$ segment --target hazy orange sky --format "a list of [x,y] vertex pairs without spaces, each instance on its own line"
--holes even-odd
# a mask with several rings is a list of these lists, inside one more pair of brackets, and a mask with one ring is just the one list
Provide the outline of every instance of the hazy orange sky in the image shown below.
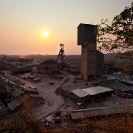
[[[118,15],[123,9],[124,11],[125,6],[130,6],[132,0],[0,0],[0,19],[1,17],[0,24],[0,54],[52,54],[57,55],[60,48],[59,45],[61,43],[65,45],[65,54],[80,54],[81,48],[80,46],[77,46],[77,27],[80,23],[93,24],[99,24],[102,18],[106,19],[107,17],[111,22],[115,15]],[[42,31],[46,31],[50,34],[46,37],[42,36]]]

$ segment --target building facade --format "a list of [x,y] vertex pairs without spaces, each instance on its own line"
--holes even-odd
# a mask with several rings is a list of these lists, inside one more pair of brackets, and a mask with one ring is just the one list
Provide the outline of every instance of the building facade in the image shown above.
[[96,51],[96,75],[100,75],[104,74],[104,54],[98,51]]
[[57,69],[58,64],[57,61],[50,59],[52,60],[47,60],[41,63],[40,64],[37,68],[38,72],[45,73],[50,73],[48,74],[52,73],[52,71]]
[[[100,52],[100,58],[96,55],[99,55],[99,52],[97,52],[96,35],[94,32],[94,30],[95,26],[93,25],[87,24],[83,24],[81,23],[78,27],[78,37],[77,44],[80,45],[81,45],[81,75],[83,79],[88,80],[88,79],[91,80],[95,79],[95,78],[97,74],[97,69],[102,67],[100,66],[104,64],[97,64],[97,60],[99,62],[103,62],[103,56],[101,55],[102,53]],[[99,61],[99,59],[102,60],[102,61]],[[98,67],[99,66],[101,67]]]

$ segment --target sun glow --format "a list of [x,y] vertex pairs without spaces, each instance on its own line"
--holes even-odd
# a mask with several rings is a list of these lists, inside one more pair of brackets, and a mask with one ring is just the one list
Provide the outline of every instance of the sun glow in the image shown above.
[[48,36],[48,32],[47,31],[43,31],[42,34],[44,37]]

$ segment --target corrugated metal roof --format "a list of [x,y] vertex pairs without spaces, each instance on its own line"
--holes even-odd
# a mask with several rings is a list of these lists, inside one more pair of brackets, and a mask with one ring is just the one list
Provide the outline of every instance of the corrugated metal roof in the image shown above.
[[23,102],[30,97],[27,95],[23,95],[22,97],[21,95],[22,101],[20,101],[16,99],[12,100],[9,104],[8,102],[8,107],[12,110],[13,110],[17,107]]
[[85,109],[76,110],[72,110],[70,113],[73,120],[79,119],[87,117],[94,117],[104,115],[115,114],[119,113],[123,113],[128,112],[133,113],[133,104],[124,106],[121,106],[123,105],[119,106],[104,107],[95,108]]
[[22,103],[21,102],[16,100],[12,100],[9,104],[8,102],[8,107],[12,110],[13,110],[18,106]]
[[25,92],[18,89],[14,89],[14,91],[12,93],[13,96],[16,97]]
[[73,93],[79,97],[84,97],[89,95],[89,94],[81,89],[75,89],[71,91]]
[[98,84],[101,84],[103,86],[107,86],[113,89],[120,89],[120,90],[124,88],[127,88],[127,85],[123,84],[123,83],[116,79],[112,79],[114,80],[108,80],[102,81]]
[[94,95],[105,92],[112,91],[113,89],[108,88],[100,86],[95,86],[97,87],[93,87],[82,89],[84,91],[91,95]]

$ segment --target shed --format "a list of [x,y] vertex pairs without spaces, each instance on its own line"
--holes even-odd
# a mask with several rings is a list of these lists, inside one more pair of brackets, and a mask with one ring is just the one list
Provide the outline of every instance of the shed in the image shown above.
[[82,103],[86,101],[89,97],[90,94],[89,94],[81,89],[75,89],[71,91],[71,97],[76,100],[76,102]]
[[114,79],[112,80],[108,80],[102,81],[98,84],[105,87],[108,87],[114,89],[114,92],[122,92],[130,90],[130,89],[127,85],[122,82],[118,81],[120,80]]
[[63,85],[58,88],[57,87],[56,93],[61,95],[64,96],[68,96],[69,97],[72,90],[79,88],[86,88],[87,86],[85,82],[81,82],[77,83],[69,85]]
[[121,105],[106,107],[101,107],[95,108],[83,109],[75,110],[71,110],[70,113],[72,120],[75,120],[80,119],[80,120],[87,117],[89,118],[94,117],[108,115],[122,113],[128,112],[133,113],[133,106],[132,104],[130,105]]
[[75,89],[71,91],[73,93],[79,97],[81,98],[89,95],[89,94],[81,89]]
[[29,97],[28,95],[23,95],[21,96],[22,100],[16,99],[12,99],[12,100],[9,104],[8,102],[8,107],[12,110],[13,110],[18,107],[23,103],[21,102],[25,102]]
[[113,89],[108,88],[100,86],[94,86],[96,87],[92,87],[83,89],[82,90],[90,94],[91,95],[95,95],[101,93],[113,91]]
[[57,69],[57,65],[58,65],[57,61],[53,60],[54,59],[50,59],[45,61],[41,63],[39,64],[41,65],[37,66],[37,68],[38,72],[47,73],[52,73],[52,71]]

